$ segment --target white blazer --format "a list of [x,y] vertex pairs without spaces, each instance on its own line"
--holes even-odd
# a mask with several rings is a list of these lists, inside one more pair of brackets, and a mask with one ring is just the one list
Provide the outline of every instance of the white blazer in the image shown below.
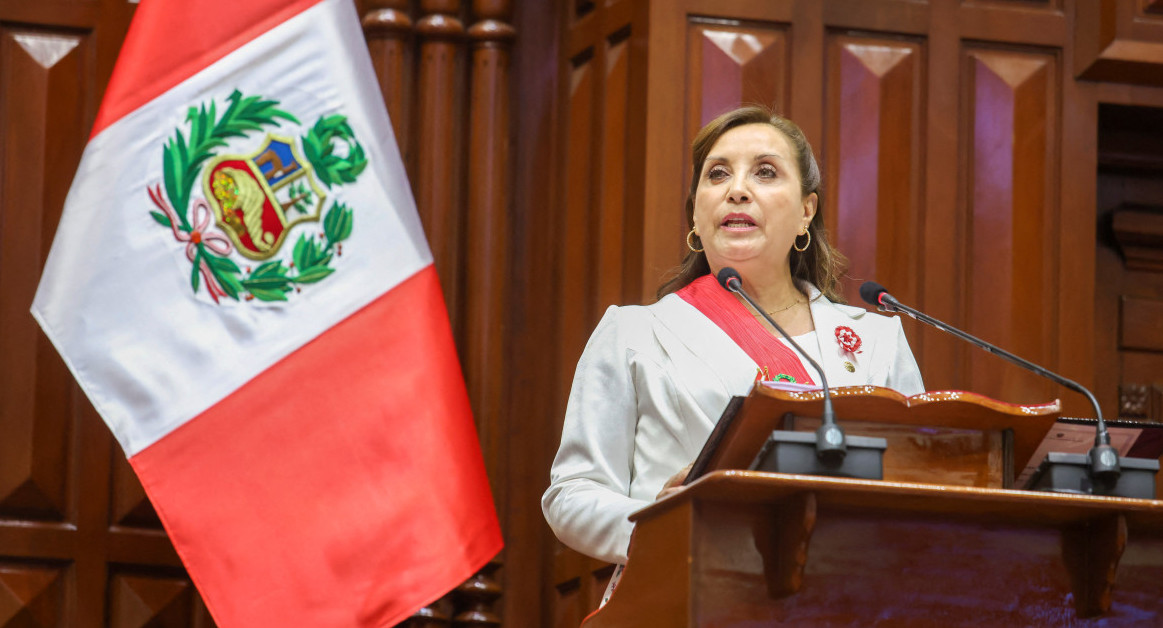
[[[551,484],[542,497],[543,513],[558,538],[573,549],[602,560],[624,564],[633,527],[628,515],[650,504],[668,479],[697,456],[731,396],[747,395],[755,382],[756,364],[721,329],[679,296],[672,294],[649,306],[610,307],[593,333],[579,361],[567,407],[560,447],[551,469]],[[871,313],[861,308],[833,304],[809,284],[810,307],[825,373],[830,387],[871,384],[893,388],[906,395],[924,392],[923,381],[898,319]],[[850,327],[862,340],[858,354],[845,353],[834,335],[838,326]],[[855,369],[849,373],[844,362],[850,362]]]

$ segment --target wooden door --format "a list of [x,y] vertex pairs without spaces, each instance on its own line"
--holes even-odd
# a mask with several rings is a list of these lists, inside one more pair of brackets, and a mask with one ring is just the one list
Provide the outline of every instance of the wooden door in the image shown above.
[[28,311],[69,187],[135,5],[123,0],[60,0],[52,2],[0,0],[0,169],[0,626],[95,627],[180,626],[205,627],[213,624],[123,454]]

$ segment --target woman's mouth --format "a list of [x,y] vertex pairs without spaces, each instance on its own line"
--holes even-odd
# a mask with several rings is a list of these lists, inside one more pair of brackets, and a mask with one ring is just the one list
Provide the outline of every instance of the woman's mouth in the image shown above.
[[757,225],[750,217],[743,214],[730,214],[725,217],[721,223],[722,229],[735,230],[744,230],[753,228]]

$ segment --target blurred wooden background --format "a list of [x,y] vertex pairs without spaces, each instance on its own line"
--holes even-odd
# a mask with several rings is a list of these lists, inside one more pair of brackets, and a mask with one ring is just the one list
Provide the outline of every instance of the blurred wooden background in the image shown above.
[[[771,104],[799,123],[815,146],[825,172],[824,213],[835,242],[851,258],[849,300],[863,280],[876,279],[908,303],[1094,388],[1106,415],[1158,421],[1163,414],[1163,71],[1163,0],[360,0],[358,9],[442,280],[506,540],[506,549],[488,569],[410,622],[417,626],[575,626],[595,605],[609,567],[562,549],[541,519],[540,504],[576,359],[606,305],[646,302],[683,253],[689,142],[700,124],[745,101]],[[121,453],[27,312],[67,191],[135,4],[119,0],[0,1],[0,525],[0,626],[211,626],[211,622]],[[1067,415],[1090,415],[1083,399],[906,319],[906,329],[930,389],[964,389],[1017,403],[1063,398]]]

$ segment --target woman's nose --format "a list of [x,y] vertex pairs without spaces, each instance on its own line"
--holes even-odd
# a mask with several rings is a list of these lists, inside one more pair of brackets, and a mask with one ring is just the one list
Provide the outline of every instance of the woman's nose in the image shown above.
[[733,202],[740,203],[749,202],[750,200],[749,194],[745,185],[745,181],[741,178],[735,178],[732,182],[728,192],[728,199]]

